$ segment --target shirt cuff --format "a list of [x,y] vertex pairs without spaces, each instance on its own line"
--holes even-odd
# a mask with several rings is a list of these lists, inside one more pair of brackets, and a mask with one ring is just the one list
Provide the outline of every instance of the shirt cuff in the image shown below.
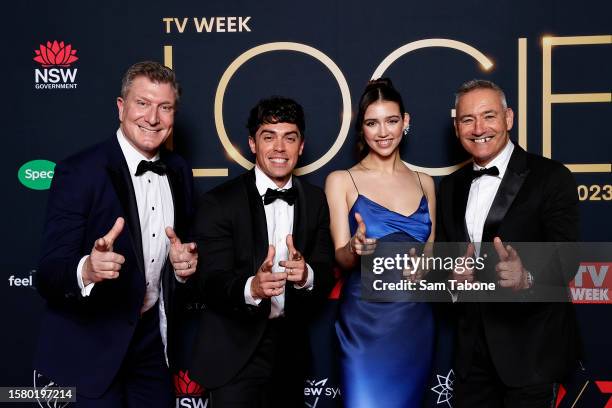
[[78,264],[77,269],[77,282],[79,287],[81,291],[81,296],[85,297],[89,296],[95,284],[96,283],[92,282],[85,286],[83,281],[82,272],[84,265],[85,262],[89,256],[90,255],[85,255],[87,256],[82,257]]
[[297,289],[302,289],[311,290],[313,289],[314,279],[314,273],[310,265],[306,264],[308,275],[307,279],[304,285],[303,286],[297,285],[299,284],[294,284],[294,288]]
[[247,279],[244,290],[244,295],[245,303],[249,305],[255,306],[259,306],[261,299],[255,299],[251,294],[251,283],[254,278],[254,276],[252,276]]

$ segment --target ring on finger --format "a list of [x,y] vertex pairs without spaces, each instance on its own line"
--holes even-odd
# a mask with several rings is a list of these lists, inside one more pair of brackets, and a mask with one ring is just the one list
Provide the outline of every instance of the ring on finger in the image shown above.
[[187,262],[187,269],[191,269],[192,266],[190,262]]

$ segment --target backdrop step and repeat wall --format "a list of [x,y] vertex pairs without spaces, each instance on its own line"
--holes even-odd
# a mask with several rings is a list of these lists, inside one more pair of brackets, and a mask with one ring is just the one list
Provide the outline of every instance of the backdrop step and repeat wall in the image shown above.
[[[55,163],[76,151],[112,136],[118,127],[115,99],[119,93],[121,76],[127,67],[138,60],[156,59],[175,69],[184,88],[173,140],[174,148],[193,166],[197,190],[202,193],[251,166],[245,124],[248,111],[260,98],[274,94],[290,96],[302,103],[307,114],[306,148],[296,171],[320,186],[331,171],[349,167],[355,162],[352,120],[360,94],[369,78],[389,75],[403,96],[412,119],[410,133],[401,153],[407,163],[439,179],[467,160],[452,130],[453,91],[466,80],[477,77],[493,80],[506,90],[509,104],[517,114],[512,139],[530,151],[561,161],[572,170],[579,186],[582,238],[587,241],[612,241],[612,188],[611,184],[612,128],[612,3],[606,0],[560,1],[389,1],[339,0],[294,2],[282,1],[230,1],[183,2],[110,0],[100,3],[24,1],[3,5],[5,44],[3,69],[5,128],[1,177],[3,190],[2,285],[1,386],[31,386],[37,378],[30,363],[39,333],[38,322],[43,303],[33,288],[49,184]],[[611,307],[605,298],[597,304],[576,305],[584,342],[584,367],[562,388],[559,405],[570,407],[610,407],[612,403]],[[339,286],[312,330],[313,369],[304,389],[308,408],[341,406],[333,329]],[[437,335],[436,363],[427,392],[426,407],[452,407],[452,330],[442,317]],[[182,368],[175,373],[176,406],[206,407],[205,390],[189,379],[189,346],[195,334],[194,325],[203,305],[195,300],[185,305]],[[586,288],[597,288],[610,272],[611,262],[598,264],[579,282]]]

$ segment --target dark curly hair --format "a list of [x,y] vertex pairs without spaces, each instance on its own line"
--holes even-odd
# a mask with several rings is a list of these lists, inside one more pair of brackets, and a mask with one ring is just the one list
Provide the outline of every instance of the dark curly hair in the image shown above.
[[354,124],[356,132],[359,138],[357,145],[357,152],[359,160],[363,159],[369,153],[369,148],[365,140],[362,127],[366,110],[372,104],[379,101],[388,101],[397,103],[400,111],[402,115],[406,112],[401,95],[394,87],[390,78],[380,78],[369,81],[359,101],[357,117]]
[[298,127],[301,138],[303,139],[305,135],[305,121],[303,107],[295,101],[289,98],[278,96],[272,96],[272,97],[260,100],[255,107],[251,109],[246,126],[251,137],[255,137],[255,135],[260,126],[264,124],[289,123],[294,124]]

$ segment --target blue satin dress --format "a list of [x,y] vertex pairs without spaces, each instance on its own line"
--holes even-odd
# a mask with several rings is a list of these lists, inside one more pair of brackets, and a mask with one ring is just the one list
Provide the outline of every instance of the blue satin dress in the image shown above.
[[[359,268],[350,273],[343,289],[336,329],[340,347],[342,397],[346,408],[420,408],[431,369],[434,338],[434,325],[431,307],[428,303],[400,302],[369,302],[361,300],[361,278]],[[422,198],[418,208],[412,215],[406,216],[390,210],[360,194],[349,212],[351,236],[356,230],[355,212],[360,213],[367,227],[367,237],[384,241],[386,237],[393,237],[393,241],[414,242],[425,242],[430,235],[431,225],[426,196]]]

